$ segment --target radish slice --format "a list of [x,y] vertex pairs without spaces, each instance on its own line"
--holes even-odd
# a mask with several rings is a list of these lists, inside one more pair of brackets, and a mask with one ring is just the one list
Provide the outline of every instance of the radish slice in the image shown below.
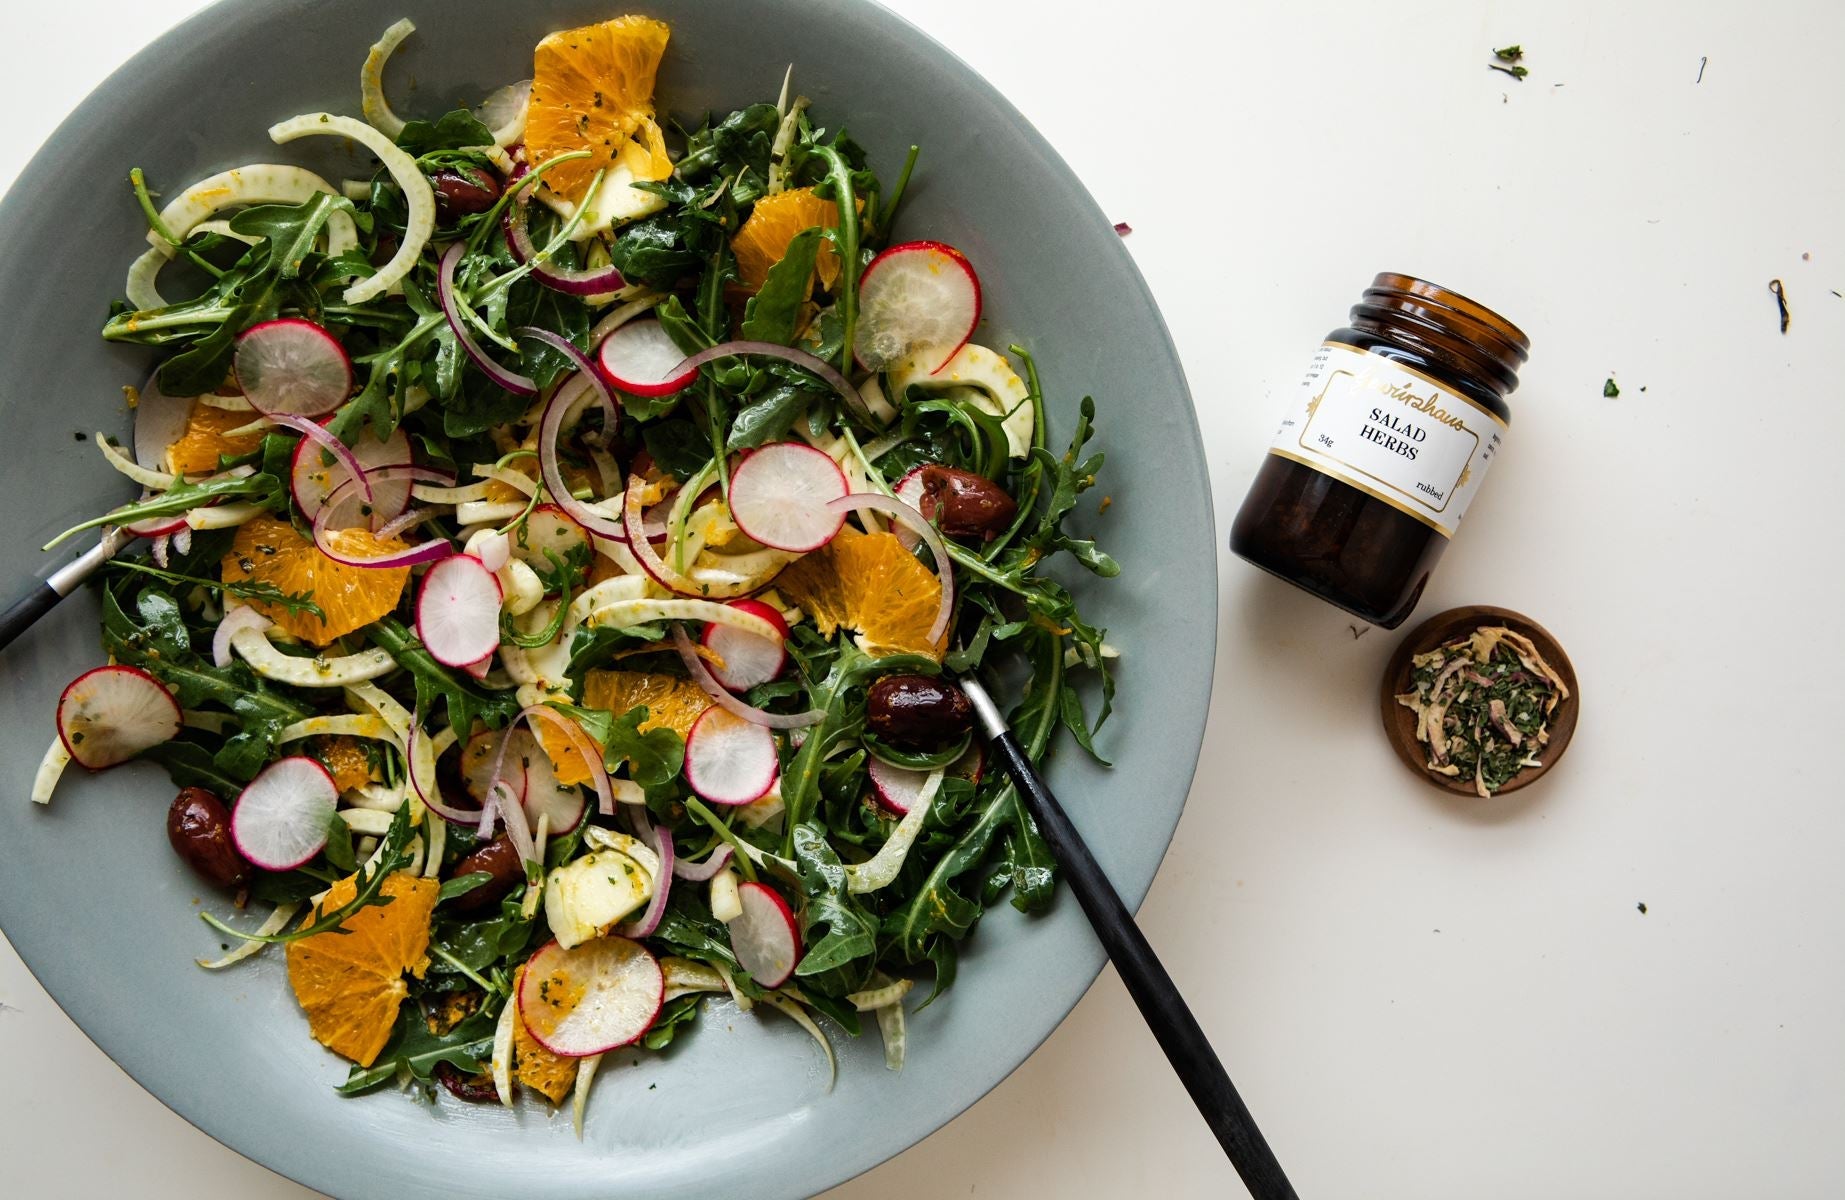
[[698,367],[683,368],[686,357],[656,318],[631,322],[617,329],[603,340],[596,356],[603,373],[614,386],[633,395],[651,397],[671,395],[688,387],[698,376]]
[[537,828],[542,819],[548,819],[548,827],[553,837],[573,832],[581,822],[587,810],[584,795],[578,786],[562,784],[558,779],[551,759],[533,735],[522,729],[532,748],[525,760],[526,789],[523,806],[532,827]]
[[496,577],[477,559],[467,555],[455,555],[443,559],[425,573],[416,602],[416,625],[419,638],[437,661],[451,667],[462,667],[490,656],[500,643],[499,613],[503,595]]
[[121,526],[126,531],[141,537],[159,539],[167,537],[189,528],[185,516],[181,516],[172,518],[151,518]]
[[[446,538],[436,537],[418,545],[372,557],[356,556],[341,549],[332,539],[331,517],[340,511],[343,503],[357,492],[357,480],[347,480],[334,489],[313,521],[312,533],[317,548],[323,555],[345,565],[367,568],[406,567],[439,560],[455,554],[455,548]],[[440,476],[421,467],[399,467],[373,468],[365,474],[375,482],[392,481],[401,478],[407,480]]]
[[787,661],[785,641],[790,629],[781,614],[770,605],[754,599],[731,600],[729,606],[753,614],[773,625],[780,631],[781,637],[774,640],[763,638],[728,625],[706,624],[700,643],[723,661],[721,665],[713,663],[707,668],[726,689],[741,692],[779,677]]
[[70,757],[88,769],[99,770],[119,764],[177,736],[184,718],[179,704],[168,689],[148,672],[136,667],[113,665],[87,671],[71,682],[60,696],[56,718],[57,732]]
[[[523,726],[512,732],[512,743],[501,765],[501,779],[520,802],[530,827],[535,829],[542,818],[548,818],[550,834],[559,836],[575,831],[588,809],[581,789],[558,782],[551,760],[535,736]],[[484,806],[503,734],[485,730],[470,738],[463,751],[461,770],[467,792]],[[461,814],[469,818],[457,824],[477,825],[479,812]]]
[[970,339],[981,315],[982,295],[979,280],[970,262],[957,249],[939,242],[923,241],[895,245],[882,252],[866,267],[859,281],[859,319],[853,347],[859,362],[869,370],[883,371],[907,361],[929,372],[937,371]]
[[685,743],[684,772],[691,787],[703,798],[715,804],[734,806],[746,805],[766,794],[776,781],[779,763],[774,738],[766,727],[749,722],[719,706],[703,712],[689,730]]
[[185,433],[194,399],[170,396],[159,388],[157,372],[151,375],[137,394],[134,410],[133,448],[135,459],[142,467],[165,473],[168,469],[167,449]]
[[369,474],[373,469],[414,465],[414,453],[408,435],[400,427],[384,442],[365,434],[335,463],[327,463],[320,440],[292,422],[283,422],[305,434],[291,456],[290,492],[299,511],[311,523],[334,489],[356,467],[365,477],[365,485],[349,496],[329,519],[329,528],[351,528],[369,522],[375,533],[406,511],[414,484],[410,477],[379,478]]
[[665,988],[664,975],[656,958],[641,944],[625,937],[608,936],[590,940],[567,950],[554,941],[546,944],[526,963],[517,998],[519,1016],[533,1038],[554,1054],[575,1059],[601,1053],[635,1042],[650,1027],[662,1006]]
[[869,775],[877,804],[886,811],[900,817],[907,815],[922,796],[932,773],[893,766],[873,757],[869,764]]
[[[478,803],[484,805],[493,779],[493,768],[503,734],[496,731],[482,731],[471,736],[463,748],[460,764],[461,775],[467,792]],[[528,790],[528,779],[525,769],[527,755],[524,743],[516,741],[502,766],[501,779],[507,784],[514,796],[523,802]],[[513,737],[531,739],[522,727],[514,732]],[[469,825],[479,819],[477,813],[467,814]]]
[[[569,582],[573,585],[580,583],[588,568],[589,535],[583,526],[557,505],[547,503],[535,507],[511,541],[511,556],[524,563],[541,577],[556,583],[560,570],[558,563],[568,564],[574,554],[581,564]],[[558,561],[554,563],[551,558],[554,553]]]
[[825,711],[818,708],[795,714],[776,714],[750,705],[732,693],[717,681],[695,649],[683,628],[675,626],[672,635],[675,647],[693,680],[722,708],[743,721],[769,729],[797,729],[819,723],[825,716]]
[[350,395],[352,380],[351,362],[337,340],[324,328],[303,318],[279,318],[254,325],[239,336],[233,359],[237,380],[254,409],[263,415],[292,414],[311,417],[331,412]]
[[336,811],[339,793],[333,778],[322,764],[307,756],[289,756],[270,764],[241,792],[231,817],[231,833],[239,851],[253,864],[265,870],[282,871],[299,867],[313,858],[326,844],[330,823]]
[[[924,495],[923,468],[919,466],[912,469],[903,476],[893,490],[895,497],[920,512]],[[913,550],[923,539],[905,522],[897,522],[891,531],[906,549]]]
[[744,882],[737,888],[743,912],[727,924],[732,948],[740,964],[760,986],[771,989],[779,987],[791,977],[802,956],[802,947],[796,918],[785,900],[771,888],[756,882]]
[[731,516],[747,536],[766,546],[786,551],[809,552],[829,543],[843,525],[845,514],[829,511],[827,504],[849,494],[846,477],[831,457],[815,448],[785,441],[765,446],[749,454],[733,473],[730,494]]

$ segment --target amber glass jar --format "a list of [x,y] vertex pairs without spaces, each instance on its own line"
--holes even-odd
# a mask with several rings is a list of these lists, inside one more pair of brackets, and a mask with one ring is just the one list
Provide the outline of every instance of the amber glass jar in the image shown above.
[[1383,272],[1351,310],[1351,325],[1327,335],[1233,523],[1229,546],[1241,557],[1371,623],[1393,629],[1408,617],[1503,441],[1510,414],[1504,397],[1517,387],[1517,369],[1528,357],[1529,340],[1514,324],[1464,296],[1411,276]]

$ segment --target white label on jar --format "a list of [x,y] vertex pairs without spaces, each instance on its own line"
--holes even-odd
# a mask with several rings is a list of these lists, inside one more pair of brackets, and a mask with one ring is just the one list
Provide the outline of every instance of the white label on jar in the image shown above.
[[1451,538],[1501,445],[1507,423],[1489,409],[1392,360],[1336,342],[1326,342],[1314,355],[1297,400],[1284,418],[1269,452],[1309,466],[1383,501]]

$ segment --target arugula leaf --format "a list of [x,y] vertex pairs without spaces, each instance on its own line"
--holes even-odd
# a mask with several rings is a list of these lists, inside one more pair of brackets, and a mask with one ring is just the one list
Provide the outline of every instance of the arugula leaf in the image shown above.
[[81,531],[104,525],[122,525],[157,516],[172,516],[228,498],[251,500],[273,508],[283,501],[284,489],[275,476],[260,472],[245,477],[210,480],[197,483],[178,482],[170,489],[147,499],[125,505],[83,522],[61,533],[41,549],[48,550]]
[[395,143],[413,157],[419,157],[443,150],[489,147],[493,144],[493,133],[466,108],[458,108],[448,112],[434,122],[419,120],[406,121]]
[[782,258],[771,267],[761,288],[747,303],[741,335],[744,339],[791,345],[800,327],[803,307],[808,303],[814,278],[816,256],[825,234],[821,228],[810,228],[799,233],[791,240]]
[[826,828],[812,822],[796,825],[792,832],[794,855],[807,898],[800,908],[802,942],[807,948],[795,972],[813,991],[841,997],[865,985],[874,967],[879,922],[848,891],[845,867],[828,840]]
[[517,713],[520,707],[515,692],[490,690],[458,675],[435,660],[416,637],[396,617],[387,615],[366,629],[367,636],[413,676],[417,709],[426,721],[431,715],[439,698],[445,705],[451,726],[458,730],[470,730],[477,719],[494,728],[500,728]]
[[408,1001],[401,1006],[396,1027],[372,1067],[353,1067],[347,1080],[336,1089],[343,1096],[359,1095],[392,1079],[402,1071],[419,1080],[431,1079],[437,1066],[446,1063],[468,1075],[482,1073],[491,1054],[498,1009],[483,1008],[459,1022],[445,1034],[433,1034],[418,1004]]
[[641,1041],[644,1048],[657,1051],[663,1049],[674,1040],[679,1027],[688,1025],[697,1018],[699,1002],[703,999],[703,993],[690,993],[675,998],[664,1006]]
[[727,443],[732,450],[749,449],[782,439],[812,402],[815,394],[795,386],[783,385],[739,409],[730,428]]

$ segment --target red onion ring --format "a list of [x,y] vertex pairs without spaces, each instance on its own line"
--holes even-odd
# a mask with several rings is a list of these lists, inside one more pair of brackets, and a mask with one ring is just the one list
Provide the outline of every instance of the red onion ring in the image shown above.
[[239,604],[225,613],[213,635],[212,654],[214,665],[220,669],[231,665],[231,641],[235,634],[246,628],[261,631],[270,627],[273,622],[252,608]]
[[644,807],[635,818],[637,833],[641,841],[654,851],[659,860],[659,871],[653,880],[653,893],[647,906],[640,917],[618,925],[614,931],[619,935],[632,938],[646,938],[654,933],[662,919],[676,866],[675,847],[670,831],[663,836],[646,814]]
[[274,413],[265,415],[271,423],[294,430],[317,444],[334,458],[345,468],[348,478],[358,482],[361,493],[368,504],[374,502],[374,493],[365,469],[352,450],[319,423],[311,419],[291,413]]
[[825,710],[813,709],[797,714],[774,714],[750,705],[720,685],[704,663],[681,625],[675,624],[673,631],[674,645],[692,678],[707,692],[716,704],[747,722],[772,729],[788,730],[814,725],[825,719]]
[[863,399],[842,373],[826,361],[806,351],[770,342],[738,340],[719,343],[686,358],[670,373],[675,376],[721,358],[744,355],[755,355],[775,358],[806,370],[818,376],[838,393],[855,416],[871,428],[882,428],[865,406]]
[[944,543],[932,524],[913,506],[896,498],[874,493],[852,493],[827,503],[826,508],[835,512],[869,509],[902,519],[918,533],[932,552],[941,586],[941,596],[938,612],[927,636],[930,645],[935,644],[947,629],[954,598],[953,568]]
[[[333,545],[328,524],[333,511],[359,480],[346,480],[331,492],[314,519],[312,531],[315,544],[322,554],[344,565],[365,568],[387,568],[406,567],[434,561],[456,553],[453,545],[445,538],[437,538],[403,550],[372,558],[356,557],[339,550]],[[367,474],[383,479],[392,479],[423,470],[415,467],[389,467],[375,469]]]
[[429,519],[437,514],[430,508],[408,510],[378,528],[374,533],[378,538],[390,538]]
[[432,779],[430,789],[426,792],[418,778],[415,766],[417,739],[421,731],[421,718],[419,713],[412,716],[404,750],[406,777],[412,789],[427,809],[452,823],[463,826],[471,824],[477,817],[476,813],[446,804],[439,798],[439,787]]
[[676,859],[672,869],[675,877],[688,882],[706,882],[713,878],[726,866],[733,854],[733,847],[727,842],[722,844],[706,859],[695,863],[682,859]]
[[625,279],[613,265],[598,268],[574,269],[538,261],[539,250],[529,237],[527,212],[533,189],[523,187],[502,213],[502,228],[511,254],[521,265],[531,263],[531,275],[547,287],[576,296],[592,296],[616,291],[625,286]]
[[541,478],[553,501],[574,520],[592,534],[610,541],[627,541],[628,535],[622,524],[598,513],[573,495],[561,471],[557,446],[565,414],[575,401],[561,387],[546,405],[538,433],[538,443]]
[[499,387],[516,395],[535,396],[539,389],[533,380],[502,366],[482,349],[465,327],[454,292],[454,276],[456,265],[465,252],[465,243],[457,241],[445,251],[439,263],[437,294],[438,303],[453,335],[472,361]]
[[[602,760],[602,750],[576,723],[547,705],[539,704],[523,708],[507,725],[494,759],[486,792],[486,801],[479,815],[478,835],[484,839],[490,836],[496,817],[504,821],[509,838],[518,849],[523,838],[522,858],[529,861],[534,858],[535,847],[523,808],[503,778],[506,755],[514,733],[522,722],[530,724],[533,718],[541,719],[557,728],[583,757],[590,770],[598,799],[598,811],[603,815],[612,815],[615,811],[612,787]],[[463,821],[472,820],[476,814],[464,814]],[[511,803],[500,801],[504,793]]]
[[745,595],[755,588],[747,581],[730,584],[701,584],[673,570],[655,550],[642,514],[641,492],[645,482],[638,476],[631,476],[624,500],[623,512],[628,534],[626,540],[630,550],[645,572],[662,586],[682,595],[705,599],[722,599]]
[[[523,862],[537,861],[537,853],[531,830],[527,823],[521,799],[513,795],[502,775],[507,751],[511,744],[513,733],[529,712],[529,708],[522,711],[506,726],[494,759],[477,828],[477,836],[481,841],[490,838],[496,817],[503,820],[510,841]],[[502,794],[511,803],[502,803]]]

